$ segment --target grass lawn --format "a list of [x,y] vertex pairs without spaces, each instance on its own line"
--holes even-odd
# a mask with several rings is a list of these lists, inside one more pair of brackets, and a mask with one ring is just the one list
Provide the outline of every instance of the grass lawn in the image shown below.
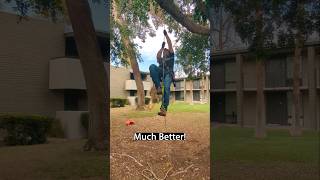
[[[173,102],[175,103],[171,103],[168,108],[168,113],[190,112],[200,112],[209,113],[210,111],[210,105],[209,103],[205,104],[191,104],[183,102]],[[155,105],[152,110],[142,111],[137,111],[133,110],[127,113],[122,115],[125,118],[134,118],[151,117],[156,115],[160,108],[160,104],[155,104]]]
[[29,180],[58,179],[90,179],[94,180],[99,179],[104,179],[108,172],[106,156],[103,152],[85,152],[81,150],[86,140],[73,140],[53,139],[49,139],[50,143],[48,144],[24,146],[0,147],[0,179],[25,179]]
[[211,140],[213,148],[211,153],[213,158],[213,172],[215,172],[214,177],[217,179],[231,179],[237,177],[237,179],[255,179],[259,177],[262,179],[277,179],[275,176],[279,177],[279,179],[319,179],[319,133],[311,131],[305,131],[302,137],[291,137],[288,130],[281,129],[273,130],[268,130],[268,136],[264,139],[257,139],[253,137],[254,133],[254,129],[249,128],[227,127],[220,127],[218,128],[212,128],[212,132],[213,136]]

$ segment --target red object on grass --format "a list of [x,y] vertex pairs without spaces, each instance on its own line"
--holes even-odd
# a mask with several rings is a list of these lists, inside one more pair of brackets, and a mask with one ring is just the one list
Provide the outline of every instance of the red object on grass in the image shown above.
[[129,120],[126,121],[126,125],[129,126],[130,125],[134,125],[135,124],[134,121],[129,119]]

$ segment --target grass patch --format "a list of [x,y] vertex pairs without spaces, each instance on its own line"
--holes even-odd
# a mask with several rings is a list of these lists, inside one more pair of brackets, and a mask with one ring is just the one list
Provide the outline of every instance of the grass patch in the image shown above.
[[213,160],[217,160],[222,161],[227,160],[244,161],[248,161],[260,163],[275,162],[288,162],[318,164],[319,162],[319,135],[317,132],[309,131],[305,131],[302,137],[291,137],[288,130],[268,130],[266,139],[258,139],[254,138],[254,129],[250,128],[228,127],[212,128],[213,134],[211,145],[213,145]]
[[3,147],[0,148],[0,177],[4,179],[80,179],[84,178],[97,179],[104,179],[108,172],[106,157],[105,153],[101,152],[85,152],[81,150],[86,140],[73,140],[49,139],[50,143],[48,144],[25,146]]
[[[205,104],[194,104],[192,105],[188,103],[180,102],[177,102],[170,104],[168,108],[168,113],[178,113],[182,112],[201,113],[209,113],[210,111],[210,107],[209,103]],[[160,108],[160,104],[155,104],[155,105],[152,110],[148,111],[137,111],[133,110],[124,115],[121,116],[124,118],[136,118],[151,117],[156,115]]]

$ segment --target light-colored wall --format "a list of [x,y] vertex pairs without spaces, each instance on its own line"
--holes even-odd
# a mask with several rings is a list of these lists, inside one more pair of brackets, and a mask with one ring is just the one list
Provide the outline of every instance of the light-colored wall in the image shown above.
[[56,58],[49,61],[49,89],[80,89],[84,90],[86,89],[86,85],[81,65],[80,60],[81,59],[73,58],[68,58],[62,57],[64,58]]
[[192,81],[188,80],[187,82],[186,80],[186,89],[188,90],[192,90],[193,89],[193,85]]
[[55,57],[59,57],[64,56],[64,25],[59,23],[53,23],[49,21],[39,19],[35,20],[30,17],[28,21],[24,21],[17,23],[17,15],[0,12],[0,36],[1,34],[0,46],[0,112],[11,112],[32,113],[53,116],[54,118],[56,110],[63,110],[63,94],[49,90],[49,60]]
[[[200,102],[202,98],[202,102],[208,102],[210,97],[208,97],[207,92],[209,87],[210,79],[208,79],[208,81],[200,79],[197,80],[200,81],[200,89],[195,89],[200,91]],[[184,101],[189,102],[189,103],[193,101],[191,90],[193,90],[193,81],[191,80],[186,80],[186,94],[184,98]],[[176,83],[181,83],[181,89],[176,89],[176,90],[173,88],[171,89],[171,93],[174,93],[174,91],[181,91],[183,94],[184,84],[184,80],[180,80]],[[203,86],[203,91],[201,91],[201,86]],[[194,102],[196,102],[195,100]]]
[[125,68],[119,67],[110,66],[110,98],[127,98],[128,94],[129,95],[127,91],[125,89],[125,81],[129,79],[130,79],[130,70]]
[[82,113],[86,112],[88,111],[57,111],[56,114],[56,118],[60,120],[65,137],[65,138],[70,139],[81,139],[86,137],[87,135],[87,133],[85,129],[82,125],[80,119]]

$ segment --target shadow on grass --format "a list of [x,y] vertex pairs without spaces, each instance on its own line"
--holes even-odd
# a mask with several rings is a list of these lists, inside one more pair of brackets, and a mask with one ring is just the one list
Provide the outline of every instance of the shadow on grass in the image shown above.
[[237,179],[257,179],[315,179],[319,178],[319,133],[314,131],[305,131],[301,137],[291,137],[288,130],[282,129],[272,129],[267,131],[267,138],[263,139],[258,139],[254,138],[254,129],[250,128],[230,127],[211,128],[213,136],[211,138],[212,152],[212,169],[214,179],[231,179],[237,177]]
[[106,157],[106,154],[102,152],[85,152],[81,150],[86,140],[75,140],[53,139],[49,139],[49,143],[40,145],[24,146],[2,147],[0,149],[0,177],[4,179],[81,179],[105,179],[108,172]]

